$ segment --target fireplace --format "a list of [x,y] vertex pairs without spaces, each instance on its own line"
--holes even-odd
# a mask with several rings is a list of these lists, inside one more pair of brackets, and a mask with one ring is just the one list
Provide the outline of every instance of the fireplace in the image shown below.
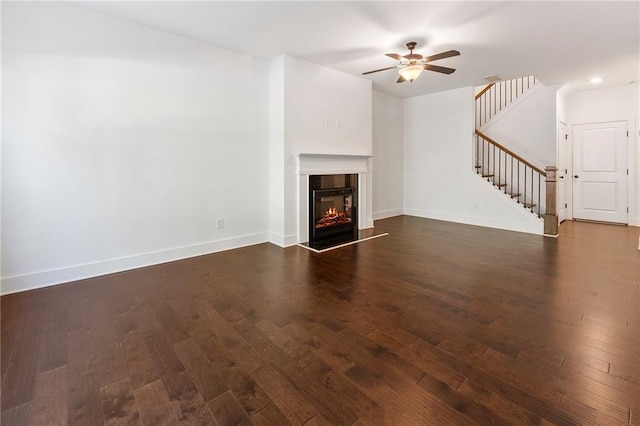
[[358,191],[358,174],[334,174],[332,175],[309,175],[309,246],[314,248],[321,249],[357,239],[358,231],[358,214],[357,209]]
[[[371,196],[371,155],[346,154],[298,153],[297,158],[297,164],[296,171],[298,176],[297,209],[295,234],[291,234],[281,240],[275,239],[277,245],[286,246],[297,243],[309,248],[316,226],[311,227],[311,217],[315,218],[313,211],[315,203],[311,201],[313,197],[313,190],[324,189],[354,188],[354,195],[352,199],[353,208],[351,215],[354,233],[373,227]],[[285,233],[294,229],[285,227]],[[332,245],[325,239],[327,248]],[[332,178],[327,178],[328,175],[340,176]],[[346,179],[348,174],[349,178],[348,185]],[[343,234],[340,238],[347,238]],[[320,179],[316,176],[325,176]]]

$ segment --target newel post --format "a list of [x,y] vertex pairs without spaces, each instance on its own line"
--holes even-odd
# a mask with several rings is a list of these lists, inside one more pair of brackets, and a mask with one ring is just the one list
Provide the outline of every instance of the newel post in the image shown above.
[[546,174],[546,202],[545,213],[543,217],[544,221],[544,235],[558,235],[559,222],[557,204],[557,166],[548,166],[545,168]]

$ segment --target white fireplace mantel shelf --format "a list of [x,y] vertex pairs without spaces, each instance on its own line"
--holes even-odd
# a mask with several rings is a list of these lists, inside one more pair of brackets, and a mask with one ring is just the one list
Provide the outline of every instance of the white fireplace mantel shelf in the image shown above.
[[300,153],[297,156],[298,160],[297,165],[297,172],[302,175],[317,174],[352,173],[368,173],[367,161],[373,156],[371,155],[345,154]]
[[373,155],[351,154],[340,154],[318,153],[298,153],[297,156],[300,157],[311,157],[309,158],[318,157],[334,157],[355,158],[371,158],[372,156]]

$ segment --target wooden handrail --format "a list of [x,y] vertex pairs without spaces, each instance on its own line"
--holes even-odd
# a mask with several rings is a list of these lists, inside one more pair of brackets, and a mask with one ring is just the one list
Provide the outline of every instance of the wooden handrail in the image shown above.
[[492,87],[496,84],[494,83],[490,83],[475,96],[476,101],[479,98]]
[[540,174],[546,177],[546,172],[542,169],[534,165],[497,142],[484,134],[478,130],[474,130],[476,134],[484,139],[488,142],[505,152]]

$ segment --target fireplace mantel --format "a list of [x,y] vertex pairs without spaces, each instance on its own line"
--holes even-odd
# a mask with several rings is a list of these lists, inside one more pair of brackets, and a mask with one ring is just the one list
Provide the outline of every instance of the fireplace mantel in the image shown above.
[[373,228],[371,193],[371,163],[372,155],[345,154],[297,153],[298,195],[298,243],[308,242],[309,188],[309,175],[346,174],[358,174],[358,199],[359,210],[358,219],[359,229]]
[[368,160],[373,157],[370,155],[330,154],[310,153],[299,153],[297,156],[298,160],[297,167],[298,174],[308,175],[321,174],[363,173],[368,173]]

